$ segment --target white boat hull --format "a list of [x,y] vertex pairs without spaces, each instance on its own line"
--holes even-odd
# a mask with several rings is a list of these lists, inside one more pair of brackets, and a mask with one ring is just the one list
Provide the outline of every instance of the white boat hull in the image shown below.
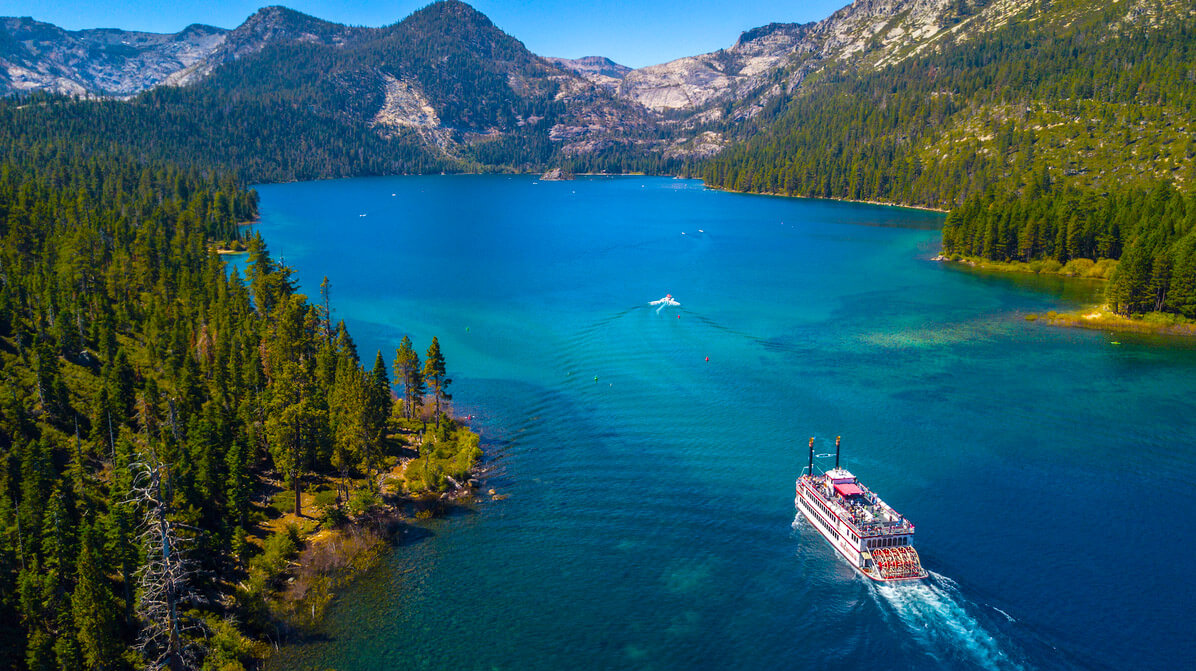
[[864,576],[879,582],[888,582],[918,580],[928,576],[918,563],[916,575],[886,576],[871,559],[871,553],[861,549],[861,541],[853,528],[835,514],[827,512],[816,500],[820,497],[799,479],[796,486],[795,506],[798,511],[849,564]]

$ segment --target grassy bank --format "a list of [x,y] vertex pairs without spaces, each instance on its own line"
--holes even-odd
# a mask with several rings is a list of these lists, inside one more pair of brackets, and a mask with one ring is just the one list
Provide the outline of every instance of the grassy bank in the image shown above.
[[980,270],[985,270],[1059,276],[1095,280],[1109,280],[1119,261],[1112,259],[1102,259],[1098,261],[1081,258],[1070,260],[1065,264],[1053,259],[1039,260],[1029,262],[1017,261],[1004,262],[954,254],[950,255],[940,255],[934,260],[956,263]]
[[1042,321],[1053,326],[1058,326],[1138,333],[1184,336],[1196,336],[1196,322],[1175,314],[1155,312],[1131,318],[1113,313],[1106,305],[1089,307],[1078,311],[1061,313],[1053,311],[1042,314],[1028,314],[1025,319],[1032,321]]
[[[1025,316],[1028,321],[1039,321],[1054,326],[1070,327],[1150,334],[1188,336],[1196,336],[1196,322],[1174,313],[1154,312],[1128,317],[1115,313],[1106,305],[1090,305],[1078,310],[1065,312],[1050,311],[1042,314],[1032,313]],[[958,255],[939,255],[935,260],[962,265],[974,270],[1030,274],[1087,280],[1108,281],[1117,265],[1117,260],[1105,259],[1094,261],[1087,259],[1075,259],[1064,264],[1052,259],[1029,262],[1000,262],[974,257],[965,257]]]

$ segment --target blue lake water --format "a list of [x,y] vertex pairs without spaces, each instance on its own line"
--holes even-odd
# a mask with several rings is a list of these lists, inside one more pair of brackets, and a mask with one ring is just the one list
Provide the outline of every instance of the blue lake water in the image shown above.
[[[449,366],[456,411],[473,416],[488,449],[486,486],[508,496],[429,522],[334,603],[320,636],[283,649],[270,666],[276,669],[780,669],[1155,668],[1191,664],[1190,565],[1196,476],[1196,349],[1169,340],[1047,327],[1022,316],[1087,302],[1101,287],[1030,276],[980,275],[935,263],[941,215],[911,210],[713,192],[696,181],[627,177],[544,183],[530,177],[434,175],[262,186],[260,232],[312,295],[329,275],[334,316],[346,319],[367,364],[381,348],[388,364],[403,333],[422,350],[437,335]],[[794,512],[794,480],[805,463],[808,436],[830,452],[842,434],[846,466],[918,526],[916,545],[933,577],[920,586],[879,587],[858,575]],[[682,306],[658,310],[647,303],[668,293]]]

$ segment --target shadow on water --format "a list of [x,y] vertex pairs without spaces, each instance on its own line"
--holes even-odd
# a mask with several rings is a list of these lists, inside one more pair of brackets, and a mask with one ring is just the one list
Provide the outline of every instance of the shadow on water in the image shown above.
[[400,547],[414,545],[434,538],[436,535],[433,531],[423,526],[414,525],[409,523],[403,523],[402,527],[396,532],[392,538],[391,545],[395,547]]
[[959,263],[943,262],[940,267],[987,285],[1011,286],[1029,293],[1052,295],[1069,302],[1081,305],[1090,305],[1104,302],[1104,293],[1108,282],[1101,280],[1070,277],[1053,274],[1043,274],[975,268]]
[[[478,513],[470,497],[469,501],[451,500],[417,500],[408,504],[406,513],[419,519],[461,519],[476,516]],[[410,536],[412,540],[423,540],[428,537],[420,533],[406,531],[410,529],[422,529],[433,535],[433,533],[425,527],[404,523],[403,535],[406,541]]]

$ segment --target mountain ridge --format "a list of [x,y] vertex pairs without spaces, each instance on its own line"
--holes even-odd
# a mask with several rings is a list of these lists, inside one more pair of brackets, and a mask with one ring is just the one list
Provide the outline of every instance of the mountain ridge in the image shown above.
[[[195,128],[202,141],[180,134],[176,141],[196,152],[241,154],[240,143],[263,147],[248,173],[259,179],[294,179],[430,169],[533,170],[564,163],[573,171],[660,171],[693,175],[697,164],[773,133],[790,108],[827,91],[848,92],[854,81],[976,43],[1015,34],[1051,36],[1077,21],[1114,35],[1118,26],[1150,26],[1183,14],[1185,4],[1176,0],[1067,0],[857,0],[817,23],[772,23],[747,30],[728,48],[633,70],[599,56],[575,59],[538,56],[471,6],[457,0],[434,3],[389,26],[366,28],[340,25],[279,6],[263,7],[234,30],[189,28],[188,39],[204,36],[206,51],[165,58],[159,68],[143,68],[140,80],[118,86],[117,75],[99,76],[104,67],[120,74],[134,56],[145,61],[161,54],[183,34],[156,35],[107,30],[76,36],[44,23],[15,36],[11,29],[0,35],[0,91],[37,90],[39,75],[45,90],[97,97],[99,90],[130,96],[137,86],[151,86],[128,100],[132,108],[104,107],[108,116],[139,117],[142,129],[174,124]],[[31,60],[30,47],[39,30],[49,38],[121,45],[115,54],[88,69],[74,42],[74,56]],[[302,125],[327,142],[345,145],[326,168],[282,157],[310,140],[293,136]],[[935,136],[958,146],[992,134],[956,115],[956,125]],[[945,146],[921,149],[918,162],[956,151]],[[893,93],[876,92],[875,110],[908,82],[897,82]],[[849,197],[855,188],[813,190]],[[955,96],[952,90],[932,90],[923,97]],[[985,107],[978,116],[1001,116],[1006,113]],[[91,78],[70,78],[71,64]],[[721,187],[742,183],[712,176]],[[950,203],[938,200],[917,203],[942,207]],[[89,91],[83,83],[108,82]],[[362,146],[352,153],[348,138]],[[19,20],[3,19],[0,28]]]

